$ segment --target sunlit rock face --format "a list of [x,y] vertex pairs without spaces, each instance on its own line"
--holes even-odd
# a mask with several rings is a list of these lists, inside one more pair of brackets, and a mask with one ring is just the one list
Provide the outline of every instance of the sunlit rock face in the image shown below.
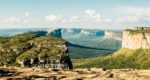
[[136,49],[142,48],[145,49],[149,49],[150,47],[150,28],[146,27],[137,27],[133,29],[128,29],[124,31],[123,32],[122,46],[123,48]]

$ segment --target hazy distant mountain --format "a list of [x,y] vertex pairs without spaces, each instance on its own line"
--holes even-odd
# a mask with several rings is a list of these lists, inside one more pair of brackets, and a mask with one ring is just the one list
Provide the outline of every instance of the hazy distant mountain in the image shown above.
[[14,35],[23,33],[28,32],[35,32],[39,30],[42,30],[47,31],[47,28],[22,28],[18,29],[0,29],[0,36],[14,36]]
[[104,31],[100,30],[92,29],[62,29],[62,33],[64,38],[74,38],[72,37],[79,38],[83,37],[86,38],[91,38],[95,37],[102,36],[104,35]]
[[[82,58],[95,57],[107,55],[114,52],[115,51],[121,48],[121,39],[122,35],[121,31],[113,31],[115,30],[109,31],[102,30],[90,29],[62,29],[62,34],[63,40],[64,38],[67,42],[68,41],[73,44],[80,45],[80,46],[80,48],[78,45],[78,47],[73,45],[72,46],[68,46],[69,48],[69,50],[71,58]],[[81,47],[82,46],[83,46],[85,47]]]
[[66,29],[62,29],[62,33],[65,35],[70,35],[77,34],[81,32],[81,29],[77,29],[65,28]]
[[105,33],[105,37],[106,39],[111,38],[119,40],[121,40],[122,36],[122,31],[114,31],[106,30]]
[[62,32],[63,35],[62,36],[64,39],[74,44],[77,44],[91,47],[98,48],[112,49],[115,50],[119,49],[121,46],[121,39],[122,35],[121,31],[106,31],[102,30],[90,29],[63,29]]

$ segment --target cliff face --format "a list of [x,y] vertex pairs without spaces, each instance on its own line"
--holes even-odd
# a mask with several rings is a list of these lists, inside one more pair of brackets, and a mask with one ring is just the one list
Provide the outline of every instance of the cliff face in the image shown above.
[[40,37],[39,35],[33,34],[29,34],[25,33],[23,34],[19,34],[15,36],[9,37],[0,37],[0,66],[6,65],[8,66],[13,64],[17,64],[24,67],[37,67],[54,68],[67,68],[72,69],[72,63],[70,59],[68,54],[68,50],[66,46],[66,42],[60,38],[57,38],[45,36]]
[[138,28],[137,26],[137,28],[130,30],[129,29],[124,31],[123,31],[122,46],[124,48],[134,49],[138,49],[141,48],[146,49],[150,48],[150,28]]

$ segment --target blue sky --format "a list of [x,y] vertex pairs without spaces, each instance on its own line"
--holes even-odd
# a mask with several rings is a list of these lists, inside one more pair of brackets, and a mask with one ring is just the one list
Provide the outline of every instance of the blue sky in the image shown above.
[[55,27],[76,28],[97,28],[101,29],[105,28],[110,29],[121,29],[130,28],[136,26],[149,26],[150,20],[150,0],[0,0],[0,28],[29,28],[29,27],[33,28],[40,27],[38,28]]

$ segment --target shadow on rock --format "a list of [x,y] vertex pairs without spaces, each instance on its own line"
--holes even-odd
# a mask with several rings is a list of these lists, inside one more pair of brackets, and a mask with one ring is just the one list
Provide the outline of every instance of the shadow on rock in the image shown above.
[[0,77],[12,76],[15,72],[12,72],[6,69],[0,69]]

